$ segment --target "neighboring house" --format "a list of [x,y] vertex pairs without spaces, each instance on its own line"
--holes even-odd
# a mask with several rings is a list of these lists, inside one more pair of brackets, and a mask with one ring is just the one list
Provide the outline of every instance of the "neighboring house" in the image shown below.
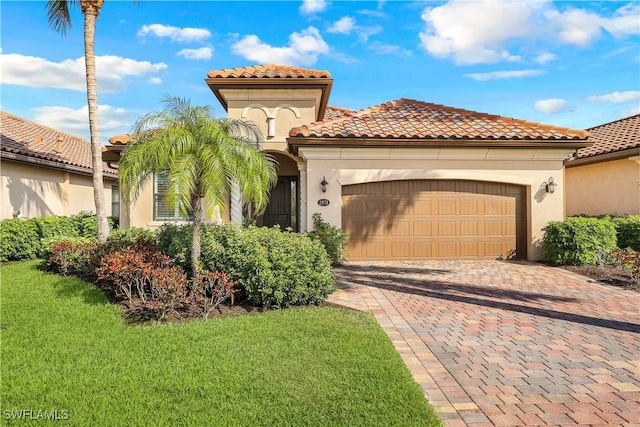
[[[84,211],[95,212],[92,178],[90,143],[82,139],[5,112],[0,112],[0,121],[1,140],[0,148],[1,190],[1,219],[16,217],[26,218],[55,215],[69,216]],[[118,216],[119,206],[119,195],[116,182],[116,170],[106,166],[103,173],[108,214]]]
[[592,146],[580,149],[565,165],[566,195],[566,215],[587,214],[591,215],[612,214],[640,214],[640,114],[632,116],[588,129]]
[[[329,72],[277,65],[270,65],[211,71],[205,80],[230,117],[252,121],[260,126],[265,137],[262,148],[279,161],[278,182],[272,191],[269,205],[259,224],[289,226],[301,232],[313,228],[312,215],[319,212],[327,222],[345,230],[350,235],[349,260],[456,258],[541,258],[542,229],[549,221],[564,219],[564,160],[576,150],[589,145],[587,132],[551,126],[406,99],[401,99],[356,112],[327,106],[333,81]],[[162,186],[157,176],[140,195],[138,203],[130,209],[130,225],[152,227],[164,221],[149,204],[162,204]],[[234,191],[227,214],[232,222],[242,222],[243,203]],[[104,155],[114,160],[128,137],[118,137]]]

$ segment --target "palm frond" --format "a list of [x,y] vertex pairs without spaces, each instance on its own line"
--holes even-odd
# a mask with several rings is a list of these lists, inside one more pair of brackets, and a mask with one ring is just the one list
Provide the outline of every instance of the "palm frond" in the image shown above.
[[69,5],[74,5],[78,3],[78,0],[48,0],[46,6],[49,26],[62,35],[65,35],[67,30],[71,28],[72,24],[69,9]]

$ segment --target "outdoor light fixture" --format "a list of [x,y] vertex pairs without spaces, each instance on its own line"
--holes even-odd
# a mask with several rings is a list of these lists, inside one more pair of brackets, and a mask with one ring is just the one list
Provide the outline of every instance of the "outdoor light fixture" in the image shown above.
[[555,181],[553,177],[549,177],[548,181],[543,185],[545,185],[545,189],[547,193],[554,193],[555,189],[558,185]]
[[326,181],[325,175],[324,177],[323,175],[323,179],[320,184],[321,186],[322,192],[325,193],[327,189],[326,186],[330,184]]

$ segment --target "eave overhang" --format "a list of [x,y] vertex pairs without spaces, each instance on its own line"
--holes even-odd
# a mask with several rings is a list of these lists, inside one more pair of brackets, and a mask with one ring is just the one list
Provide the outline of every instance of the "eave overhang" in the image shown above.
[[572,158],[568,160],[565,165],[566,168],[570,168],[575,167],[605,162],[609,161],[627,159],[633,157],[640,156],[640,147],[634,147],[634,148],[607,153],[600,154],[587,157],[579,158]]
[[570,149],[575,150],[593,145],[585,140],[517,140],[473,139],[452,139],[448,138],[438,139],[387,138],[333,138],[311,137],[287,137],[289,152],[297,156],[299,147],[339,147],[362,148],[370,147],[399,148],[419,148],[424,147],[457,148],[477,147],[486,148],[536,148],[559,149]]

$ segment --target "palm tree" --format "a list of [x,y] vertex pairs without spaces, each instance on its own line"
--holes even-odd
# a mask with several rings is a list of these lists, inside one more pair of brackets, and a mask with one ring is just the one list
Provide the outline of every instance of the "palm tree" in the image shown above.
[[132,142],[123,151],[119,165],[119,180],[125,201],[130,203],[136,200],[148,177],[154,173],[162,173],[166,177],[167,203],[179,208],[185,214],[191,210],[193,214],[193,233],[191,247],[191,263],[194,274],[200,271],[200,232],[205,206],[209,208],[208,216],[214,207],[224,208],[229,196],[232,185],[239,185],[244,200],[253,203],[259,213],[267,207],[269,191],[277,179],[275,160],[258,149],[262,137],[261,132],[254,124],[239,120],[214,118],[208,106],[192,106],[187,99],[165,96],[163,103],[165,108],[140,117],[133,126]]
[[98,223],[98,240],[104,242],[109,234],[109,229],[106,212],[106,206],[104,194],[102,152],[102,148],[100,140],[95,63],[94,43],[96,19],[105,0],[48,0],[47,7],[49,25],[56,31],[64,35],[67,29],[71,27],[71,21],[68,4],[75,5],[79,3],[84,17],[84,44],[87,92],[91,145],[93,180],[94,198]]

